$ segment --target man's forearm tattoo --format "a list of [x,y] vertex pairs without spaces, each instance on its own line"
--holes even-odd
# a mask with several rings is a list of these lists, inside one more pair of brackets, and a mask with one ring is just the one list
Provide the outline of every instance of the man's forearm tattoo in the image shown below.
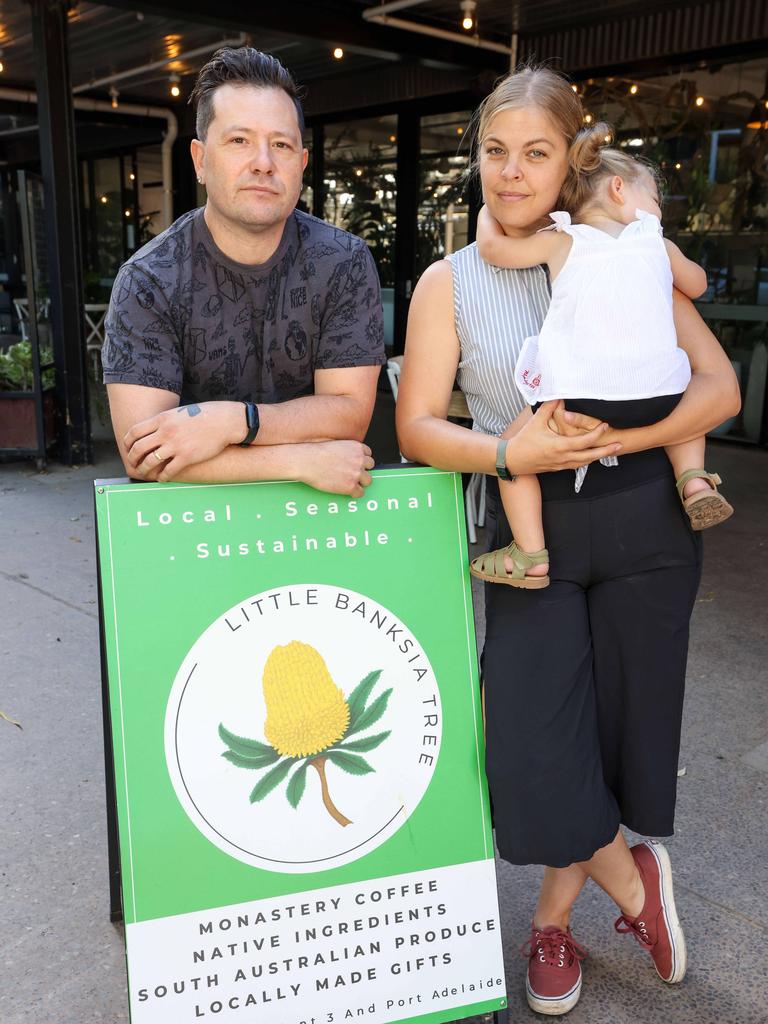
[[186,412],[191,418],[203,412],[198,404],[189,404],[191,405],[183,406],[179,407],[177,411],[181,413]]

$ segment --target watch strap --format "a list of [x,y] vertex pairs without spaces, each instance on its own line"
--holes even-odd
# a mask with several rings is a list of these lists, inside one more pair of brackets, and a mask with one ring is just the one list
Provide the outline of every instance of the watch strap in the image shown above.
[[260,419],[257,405],[250,401],[244,401],[247,431],[245,438],[240,442],[240,446],[249,446],[253,441],[257,435],[260,425]]
[[509,481],[513,481],[517,478],[514,474],[510,474],[506,464],[506,452],[509,441],[508,439],[500,439],[497,446],[496,461],[496,469],[498,477],[503,480]]

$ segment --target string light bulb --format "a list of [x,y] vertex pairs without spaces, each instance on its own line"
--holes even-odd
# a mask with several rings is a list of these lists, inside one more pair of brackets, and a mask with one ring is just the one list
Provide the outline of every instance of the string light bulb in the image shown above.
[[705,101],[704,97],[702,95],[698,95],[695,99],[695,103],[696,107],[702,107]]
[[334,59],[339,60],[343,59],[344,55],[344,51],[342,47],[336,46],[333,51],[333,55]]
[[462,14],[461,27],[466,31],[471,31],[476,25],[475,15],[477,5],[476,0],[461,0],[460,5],[460,10]]
[[585,114],[583,119],[585,124],[591,124],[593,120],[593,116],[589,113]]
[[638,90],[638,85],[633,83],[630,87],[629,92],[633,96],[637,94]]
[[173,98],[177,98],[181,95],[180,82],[180,76],[174,72],[169,77],[169,88],[170,94]]
[[578,85],[574,83],[571,86],[571,88],[574,93],[578,93]]
[[114,85],[110,88],[109,93],[111,104],[111,109],[118,109],[118,102],[119,92]]
[[676,170],[680,170],[682,166],[680,162],[676,162],[675,165],[674,164]]

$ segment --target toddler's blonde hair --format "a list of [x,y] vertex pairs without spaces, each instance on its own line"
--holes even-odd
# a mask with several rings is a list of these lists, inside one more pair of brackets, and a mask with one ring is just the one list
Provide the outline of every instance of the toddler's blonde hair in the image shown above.
[[625,180],[634,183],[644,174],[649,176],[661,192],[662,179],[656,165],[611,146],[605,139],[613,139],[612,127],[603,121],[579,130],[569,150],[569,171],[561,191],[560,204],[561,208],[574,215],[590,205],[598,198],[601,187],[609,177],[619,176]]

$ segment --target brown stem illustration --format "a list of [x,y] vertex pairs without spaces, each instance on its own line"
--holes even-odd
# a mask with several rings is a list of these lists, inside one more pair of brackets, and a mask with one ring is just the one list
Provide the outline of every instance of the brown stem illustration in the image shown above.
[[350,819],[346,818],[338,809],[334,804],[330,796],[325,771],[325,767],[327,759],[324,757],[318,757],[309,762],[317,771],[320,779],[323,803],[331,816],[342,826],[346,826],[352,823]]

